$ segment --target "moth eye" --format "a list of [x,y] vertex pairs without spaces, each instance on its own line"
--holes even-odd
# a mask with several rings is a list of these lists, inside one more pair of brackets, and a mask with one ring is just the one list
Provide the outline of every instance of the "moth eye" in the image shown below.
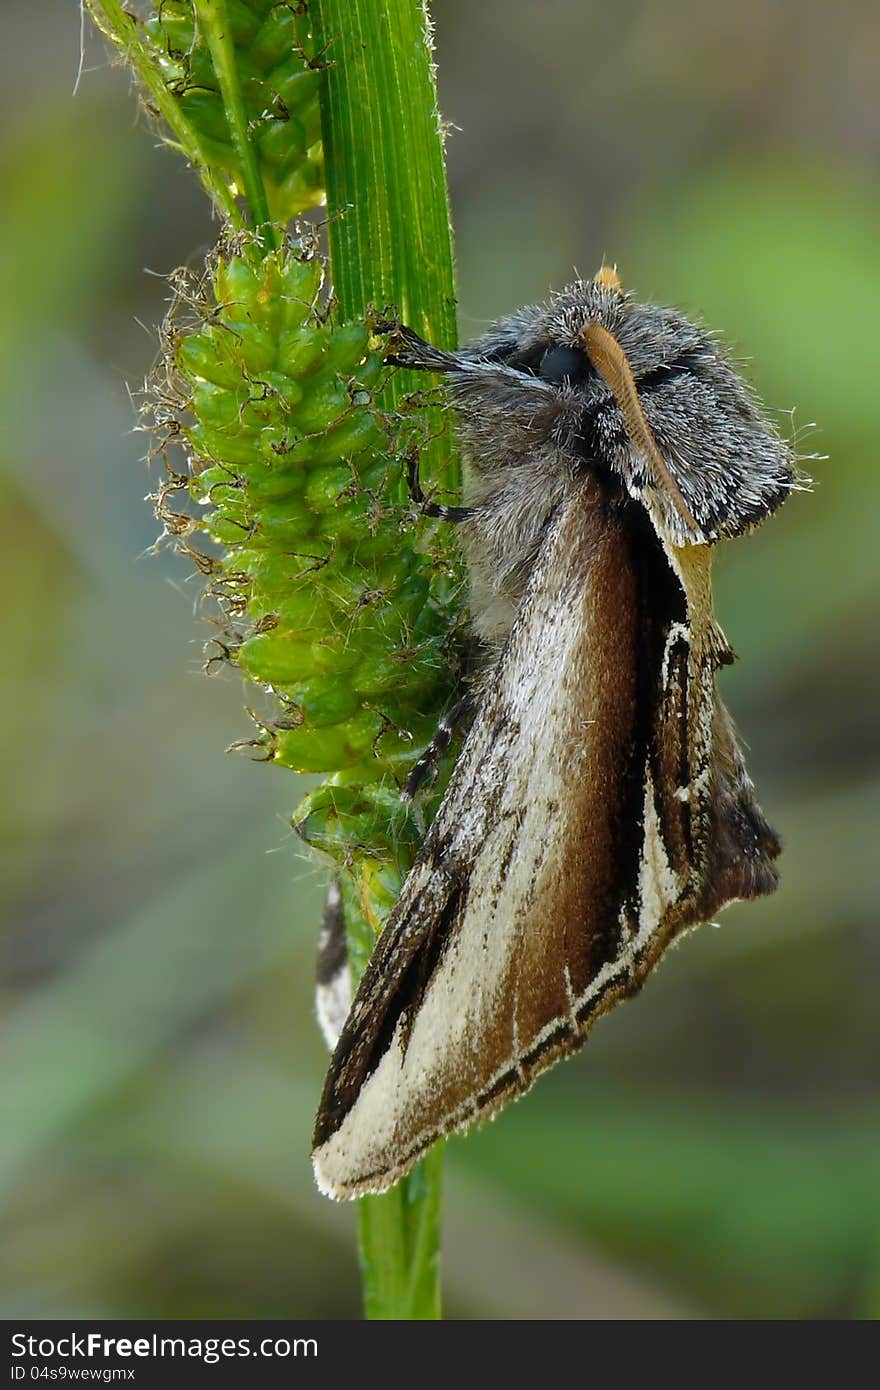
[[549,383],[561,385],[565,383],[572,384],[585,380],[588,370],[588,359],[583,351],[563,345],[557,345],[547,349],[541,360],[539,371],[540,376]]

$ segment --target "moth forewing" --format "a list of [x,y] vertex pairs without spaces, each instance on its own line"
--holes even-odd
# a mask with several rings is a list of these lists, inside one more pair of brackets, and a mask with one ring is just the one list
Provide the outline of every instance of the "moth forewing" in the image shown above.
[[[319,1185],[337,1197],[382,1189],[398,1178],[437,1137],[500,1102],[499,1082],[521,1089],[526,1083],[523,1055],[552,1018],[567,1020],[570,994],[565,977],[585,974],[588,943],[574,937],[566,948],[569,905],[564,873],[573,785],[585,789],[599,785],[588,760],[612,758],[612,745],[625,740],[634,704],[631,643],[624,642],[620,696],[622,734],[610,744],[592,736],[599,702],[611,705],[608,669],[595,665],[599,685],[589,679],[588,652],[598,617],[607,646],[616,645],[605,599],[632,584],[629,567],[609,564],[610,535],[594,522],[597,507],[581,489],[550,523],[543,550],[491,689],[482,703],[440,809],[371,962],[331,1066],[317,1127],[315,1162]],[[600,853],[579,852],[585,863],[607,873],[606,845]],[[422,985],[416,964],[430,953],[434,968]],[[587,585],[588,559],[593,561],[594,587]],[[557,968],[545,969],[552,954]]]

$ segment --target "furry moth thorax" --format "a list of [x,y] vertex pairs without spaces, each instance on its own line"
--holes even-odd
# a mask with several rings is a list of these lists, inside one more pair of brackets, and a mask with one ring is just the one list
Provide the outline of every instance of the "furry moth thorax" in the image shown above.
[[333,1197],[350,1197],[390,1187],[442,1135],[493,1115],[555,1061],[577,1049],[598,1017],[638,990],[671,942],[685,930],[714,917],[727,903],[773,891],[780,841],[762,816],[729,715],[716,692],[716,671],[733,657],[712,612],[710,544],[748,530],[773,511],[798,482],[791,455],[711,336],[672,310],[642,305],[622,293],[615,271],[606,268],[591,282],[577,282],[542,305],[508,315],[459,353],[444,353],[401,328],[393,351],[399,364],[444,373],[468,463],[464,508],[432,508],[460,525],[469,578],[472,621],[484,660],[471,697],[474,718],[448,787],[350,1008],[332,1060],[316,1125],[314,1163],[319,1186]]
[[[527,469],[538,472],[606,470],[617,477],[630,495],[644,503],[678,545],[736,536],[754,527],[783,501],[798,481],[791,451],[761,410],[753,392],[727,359],[714,336],[672,309],[641,303],[622,291],[615,272],[605,269],[593,281],[578,281],[554,295],[546,304],[523,308],[503,318],[458,353],[441,353],[404,330],[406,363],[446,373],[450,394],[458,409],[462,440],[474,471],[476,497],[512,470]],[[613,338],[630,370],[644,418],[686,507],[678,509],[649,467],[588,339],[592,325]]]

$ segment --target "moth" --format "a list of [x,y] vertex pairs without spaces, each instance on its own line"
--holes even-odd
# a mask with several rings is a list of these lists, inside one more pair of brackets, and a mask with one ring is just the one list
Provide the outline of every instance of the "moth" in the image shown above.
[[759,808],[730,717],[716,690],[716,672],[734,657],[713,613],[710,561],[715,542],[747,533],[775,510],[799,483],[794,457],[714,338],[674,310],[638,302],[623,292],[616,270],[604,267],[593,280],[575,282],[543,305],[519,309],[456,354],[438,350],[403,328],[397,362],[445,375],[466,463],[464,507],[432,509],[459,524],[467,568],[472,625],[480,656],[470,693],[472,721],[444,797],[349,1010],[341,982],[339,900],[325,919],[323,996],[329,1037],[341,1026],[316,1122],[314,1164],[318,1186],[334,1199],[382,1191],[402,1177],[439,1137],[493,1116],[556,1061],[580,1048],[596,1019],[638,990],[673,940],[732,902],[772,892],[780,843]]

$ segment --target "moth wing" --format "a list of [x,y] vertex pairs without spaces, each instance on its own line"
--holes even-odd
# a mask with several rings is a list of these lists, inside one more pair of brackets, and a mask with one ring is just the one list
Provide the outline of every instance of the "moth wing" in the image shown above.
[[318,1022],[328,1048],[333,1052],[338,1042],[352,1003],[352,984],[346,937],[344,908],[340,881],[333,875],[328,885],[318,942],[316,969],[315,1005]]
[[[585,483],[554,514],[505,649],[430,830],[362,980],[331,1064],[316,1125],[314,1163],[320,1189],[337,1198],[384,1190],[404,1174],[439,1136],[495,1113],[556,1059],[578,1048],[596,1017],[639,986],[672,938],[742,892],[743,833],[734,825],[720,850],[718,810],[735,796],[749,810],[750,784],[733,786],[742,770],[728,723],[724,722],[728,769],[716,776],[712,739],[724,714],[715,697],[711,648],[716,642],[705,546],[674,554],[664,549],[640,509],[619,506]],[[754,852],[763,892],[774,885],[764,846]],[[761,839],[748,816],[747,845]]]
[[[366,972],[333,1059],[317,1123],[315,1163],[319,1186],[335,1196],[386,1188],[437,1138],[529,1083],[539,1054],[552,1046],[569,1051],[583,1030],[576,1002],[618,950],[624,872],[616,858],[620,791],[629,778],[637,698],[637,581],[624,532],[608,521],[603,503],[583,489],[554,516],[491,690],[481,706],[441,806]],[[677,894],[672,873],[657,865],[658,911]]]

